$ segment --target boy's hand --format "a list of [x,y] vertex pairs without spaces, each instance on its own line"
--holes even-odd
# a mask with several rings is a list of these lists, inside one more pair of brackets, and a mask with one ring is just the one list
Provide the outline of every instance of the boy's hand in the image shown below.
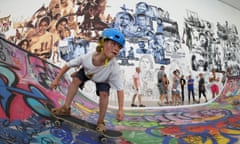
[[52,89],[56,89],[56,88],[58,84],[58,80],[56,80],[54,79],[50,85],[51,90]]
[[71,75],[72,78],[77,76],[77,72],[73,72]]
[[123,119],[123,110],[118,110],[117,115],[117,119],[118,121],[122,121]]

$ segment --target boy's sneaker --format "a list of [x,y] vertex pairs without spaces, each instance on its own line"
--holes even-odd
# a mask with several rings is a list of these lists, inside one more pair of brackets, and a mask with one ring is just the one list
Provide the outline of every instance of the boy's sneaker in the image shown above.
[[98,123],[96,129],[97,132],[104,133],[106,130],[105,124],[103,123]]
[[145,105],[141,104],[140,103],[139,107],[147,107]]
[[56,115],[70,115],[71,111],[71,108],[67,108],[65,105],[59,108],[55,108],[51,109],[51,112]]
[[137,105],[133,104],[131,104],[131,107],[137,107]]

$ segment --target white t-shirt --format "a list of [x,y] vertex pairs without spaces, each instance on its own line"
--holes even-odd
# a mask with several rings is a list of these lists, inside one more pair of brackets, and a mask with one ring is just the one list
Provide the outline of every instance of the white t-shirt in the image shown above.
[[103,65],[104,66],[94,66],[92,62],[93,60],[93,56],[95,52],[90,52],[85,55],[80,56],[66,63],[68,67],[80,67],[80,66],[84,68],[85,75],[89,77],[90,76],[91,76],[90,79],[95,82],[106,82],[110,84],[111,86],[117,90],[123,90],[123,85],[124,77],[120,67],[115,58],[114,58],[109,61],[107,66]]

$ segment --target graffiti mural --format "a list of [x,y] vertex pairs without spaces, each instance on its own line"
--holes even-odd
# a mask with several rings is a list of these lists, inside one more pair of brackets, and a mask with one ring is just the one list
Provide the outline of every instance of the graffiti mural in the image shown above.
[[237,49],[239,42],[238,34],[236,26],[234,24],[230,25],[228,21],[225,21],[225,24],[221,24],[218,21],[217,24],[212,23],[209,21],[201,19],[196,12],[187,9],[187,16],[184,23],[185,24],[183,33],[182,38],[182,42],[185,43],[189,50],[191,55],[190,59],[191,65],[192,70],[197,71],[208,71],[214,69],[218,72],[226,71],[230,66],[233,70],[234,75],[238,75],[236,69],[239,69],[237,64],[237,60],[235,54],[239,53]]

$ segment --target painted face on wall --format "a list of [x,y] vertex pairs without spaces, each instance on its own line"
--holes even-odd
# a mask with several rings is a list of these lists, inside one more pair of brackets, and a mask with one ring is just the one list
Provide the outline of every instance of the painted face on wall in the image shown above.
[[138,3],[136,7],[137,13],[145,13],[147,10],[148,9],[146,3],[142,2],[141,2],[139,3]]
[[205,36],[204,35],[200,35],[199,40],[200,45],[203,46],[206,44],[207,40]]
[[39,25],[40,32],[42,32],[46,31],[48,27],[48,23],[46,21],[42,21]]
[[151,63],[149,59],[147,58],[143,58],[141,59],[140,68],[143,70],[141,71],[148,70],[152,67],[150,66],[151,64]]
[[146,26],[147,25],[147,21],[145,16],[138,16],[137,19],[138,25],[141,26]]
[[130,19],[129,15],[125,14],[123,14],[120,18],[120,25],[124,27],[125,26],[127,26],[130,22],[131,19]]

